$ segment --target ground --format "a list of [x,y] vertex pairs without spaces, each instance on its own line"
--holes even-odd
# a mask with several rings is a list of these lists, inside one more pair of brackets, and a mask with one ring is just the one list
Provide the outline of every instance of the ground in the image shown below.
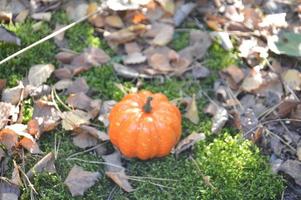
[[[59,126],[55,131],[43,135],[39,141],[41,150],[46,153],[54,150],[54,146],[57,141],[61,142],[56,163],[57,173],[51,174],[46,173],[38,174],[33,178],[32,182],[38,193],[37,197],[44,200],[51,199],[73,199],[67,188],[63,183],[69,171],[74,164],[81,165],[85,170],[98,171],[102,174],[98,183],[88,190],[83,197],[73,198],[90,200],[95,199],[137,199],[142,200],[147,199],[203,199],[207,200],[226,199],[267,200],[279,199],[284,188],[284,183],[282,178],[272,173],[266,157],[260,153],[259,149],[249,141],[242,139],[238,131],[231,129],[223,129],[219,135],[212,135],[210,131],[211,125],[211,120],[201,112],[208,101],[206,97],[199,95],[198,106],[201,121],[197,126],[185,119],[183,123],[183,137],[193,132],[204,132],[208,139],[197,144],[193,150],[182,154],[177,158],[173,155],[149,161],[129,160],[123,160],[135,190],[131,193],[127,193],[122,190],[104,175],[104,166],[99,163],[92,163],[91,161],[102,162],[101,158],[92,153],[85,153],[77,156],[77,161],[65,160],[69,156],[82,150],[73,145],[70,133],[63,131]],[[217,76],[218,70],[231,64],[238,62],[234,52],[225,52],[216,41],[209,51],[204,63],[212,72],[210,77],[204,80],[195,80],[191,77],[175,78],[168,78],[162,84],[159,80],[143,81],[142,88],[157,92],[163,92],[171,100],[180,97],[179,89],[185,95],[200,94],[200,91],[212,96],[212,85]],[[26,76],[30,67],[35,64],[46,63],[52,63],[57,66],[54,56],[59,50],[51,40],[42,44],[1,66],[0,78],[7,78],[9,87],[15,86],[19,80]],[[121,100],[123,93],[116,87],[115,83],[120,83],[129,88],[134,85],[134,81],[121,79],[115,75],[111,65],[97,67],[81,75],[87,78],[88,83],[94,92],[94,98]],[[0,43],[0,60],[50,33],[57,21],[67,22],[63,12],[57,12],[50,23],[44,22],[42,30],[31,35],[32,21],[28,20],[23,24],[12,25],[8,27],[22,39],[22,47]],[[114,52],[108,47],[104,41],[94,36],[93,29],[88,23],[83,23],[67,31],[66,36],[71,49],[78,52],[91,45],[102,48],[114,58]],[[188,33],[177,33],[171,47],[177,50],[187,46]],[[26,154],[26,170],[33,166],[42,156],[34,156]],[[21,199],[26,200],[30,198],[30,191],[29,187],[23,187]],[[31,101],[28,101],[25,111],[25,120],[30,118],[31,112]],[[105,130],[99,121],[94,122],[99,125],[100,129]],[[83,42],[78,42],[79,38]]]

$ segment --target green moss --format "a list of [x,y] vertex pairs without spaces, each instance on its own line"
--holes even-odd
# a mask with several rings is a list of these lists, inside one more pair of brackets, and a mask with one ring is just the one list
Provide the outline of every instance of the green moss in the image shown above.
[[184,48],[188,46],[189,44],[189,37],[190,35],[188,31],[186,32],[177,32],[175,33],[172,41],[170,45],[172,46],[170,47],[177,51],[179,51]]
[[25,123],[25,124],[30,120],[32,119],[33,111],[33,104],[31,99],[26,99],[28,100],[24,100],[23,103],[23,123]]
[[239,136],[233,137],[227,134],[225,134],[208,145],[200,145],[198,152],[198,161],[201,169],[204,174],[211,177],[211,182],[217,189],[215,190],[208,187],[203,193],[202,198],[210,200],[213,199],[220,200],[227,199],[240,200],[238,199],[255,200],[259,199],[264,200],[271,200],[279,198],[283,188],[283,183],[281,179],[271,173],[270,167],[265,159],[260,154],[259,150],[249,141],[244,140]]
[[[22,79],[26,74],[31,66],[35,64],[49,63],[53,63],[53,56],[56,52],[56,48],[52,41],[47,41],[39,45],[12,59],[6,63],[0,66],[0,77],[8,80],[8,86],[13,86],[17,84],[17,81]],[[16,25],[11,24],[5,27],[11,31],[15,33],[21,40],[21,46],[17,46],[13,44],[9,44],[4,42],[0,42],[0,60],[1,60],[29,45],[44,37],[53,31],[49,27],[46,23],[43,23],[40,30],[35,32],[33,31],[32,26],[34,22],[29,20],[21,24],[17,23]]]

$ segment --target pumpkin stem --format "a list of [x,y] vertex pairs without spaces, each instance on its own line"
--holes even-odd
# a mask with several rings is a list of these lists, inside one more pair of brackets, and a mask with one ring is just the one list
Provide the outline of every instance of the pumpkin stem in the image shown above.
[[154,98],[150,96],[148,97],[147,98],[146,102],[143,107],[144,112],[149,113],[152,111],[151,102],[153,99]]

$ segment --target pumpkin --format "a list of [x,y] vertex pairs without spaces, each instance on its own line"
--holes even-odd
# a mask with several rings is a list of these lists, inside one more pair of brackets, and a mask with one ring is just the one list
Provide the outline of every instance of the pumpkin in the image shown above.
[[157,157],[162,157],[168,155],[172,149],[180,139],[181,131],[181,114],[178,108],[169,102],[167,97],[160,93],[153,94],[148,91],[140,91],[142,92],[128,94],[119,102],[113,107],[109,116],[109,136],[112,143],[114,145],[120,150],[123,155],[129,158],[137,158],[145,160]]

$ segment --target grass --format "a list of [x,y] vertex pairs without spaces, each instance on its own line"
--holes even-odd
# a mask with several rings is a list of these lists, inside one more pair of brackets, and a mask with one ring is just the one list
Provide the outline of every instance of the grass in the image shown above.
[[[211,120],[201,112],[208,101],[202,96],[198,100],[198,106],[201,122],[196,125],[191,123],[187,119],[183,119],[183,137],[194,131],[203,132],[207,135],[206,141],[199,143],[193,151],[185,152],[177,158],[171,155],[161,159],[156,159],[149,161],[140,161],[135,159],[123,161],[130,176],[163,178],[175,180],[156,181],[143,178],[138,181],[130,180],[135,189],[134,193],[126,193],[104,175],[104,166],[99,164],[92,164],[88,162],[65,160],[71,155],[82,150],[73,145],[70,132],[61,131],[61,126],[51,133],[45,133],[39,140],[41,150],[46,153],[53,151],[56,140],[61,142],[57,161],[55,161],[57,173],[52,174],[46,173],[36,174],[32,181],[35,188],[38,192],[38,199],[46,200],[55,199],[63,200],[74,199],[106,199],[110,196],[117,200],[130,199],[148,200],[185,199],[197,199],[214,200],[225,199],[254,200],[258,199],[267,200],[277,199],[283,190],[283,182],[281,178],[272,174],[266,158],[261,155],[257,147],[236,135],[236,131],[231,129],[223,129],[222,133],[218,136],[211,135],[210,131],[211,125]],[[206,91],[210,94],[212,84],[217,77],[217,71],[231,64],[237,63],[235,52],[226,52],[215,42],[210,49],[204,63],[212,70],[212,76],[203,81],[186,78],[178,79],[172,78],[165,80],[162,84],[159,80],[143,81],[142,88],[157,92],[163,92],[171,99]],[[15,85],[17,80],[25,76],[30,66],[34,64],[53,62],[57,50],[53,42],[49,41],[35,48],[23,55],[9,62],[0,68],[1,77],[7,77],[10,86]],[[104,100],[120,100],[124,94],[117,88],[116,83],[122,84],[126,88],[133,87],[136,83],[116,76],[111,66],[96,67],[81,75],[85,77],[93,91],[93,98],[100,98]],[[67,188],[63,183],[69,171],[75,163],[87,170],[100,172],[101,176],[98,183],[88,190],[83,197],[72,198]],[[21,47],[0,43],[1,50],[0,59],[33,42],[49,33],[57,21],[61,23],[68,23],[65,14],[60,11],[55,14],[50,24],[44,24],[44,30],[29,38],[27,37],[31,31],[32,21],[15,26],[8,26],[10,30],[15,31],[24,43]],[[113,56],[113,52],[104,42],[94,35],[93,28],[86,22],[73,28],[65,34],[71,49],[79,52],[89,46],[96,46],[102,48]],[[174,37],[178,39],[170,45],[175,49],[179,50],[186,46],[187,36],[180,33]],[[101,161],[100,157],[93,153],[88,153],[78,156],[79,159],[89,161]],[[25,166],[26,170],[30,169],[41,157],[26,155],[27,161]],[[25,120],[31,119],[31,102],[27,101],[25,112]],[[21,200],[30,199],[30,189],[23,186]],[[214,189],[203,181],[204,176],[209,176]],[[196,163],[189,159],[190,154],[195,159]],[[100,122],[94,122],[101,126]],[[109,145],[109,150],[113,148]]]

